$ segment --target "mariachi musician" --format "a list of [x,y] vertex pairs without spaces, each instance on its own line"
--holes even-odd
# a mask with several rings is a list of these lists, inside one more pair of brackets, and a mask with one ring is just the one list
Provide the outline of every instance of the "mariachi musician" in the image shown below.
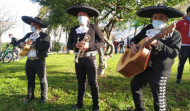
[[25,37],[18,41],[18,43],[23,50],[27,47],[30,46],[28,53],[26,54],[27,58],[25,69],[26,74],[28,82],[28,94],[26,100],[23,102],[26,103],[30,102],[30,100],[34,99],[35,80],[35,75],[37,74],[40,80],[41,94],[41,99],[40,104],[44,104],[47,100],[48,83],[47,82],[46,70],[45,57],[49,56],[47,54],[47,53],[50,46],[50,40],[49,36],[45,33],[42,32],[41,28],[47,28],[47,25],[43,24],[41,19],[38,17],[33,18],[28,16],[22,16],[22,19],[26,24],[31,25],[31,30],[32,32],[27,33],[25,36]]
[[[181,44],[181,36],[179,32],[175,30],[165,36],[166,37],[156,39],[150,43],[150,46],[152,50],[151,57],[150,61],[146,70],[145,70],[139,74],[133,77],[131,84],[132,95],[134,100],[135,106],[135,111],[144,111],[145,109],[143,103],[143,98],[142,89],[148,84],[150,84],[150,87],[153,95],[154,101],[154,110],[157,111],[166,111],[166,102],[165,98],[166,90],[166,85],[170,76],[171,72],[171,69],[174,62],[174,58],[179,54],[179,52]],[[162,29],[166,27],[169,19],[170,18],[183,17],[184,13],[176,9],[169,7],[162,3],[161,3],[156,6],[146,7],[141,9],[137,11],[137,15],[140,17],[151,18],[152,22],[152,23],[148,25],[140,31],[140,33],[133,38],[130,42],[130,46],[131,52],[134,56],[137,52],[138,48],[138,42],[145,38],[144,40],[147,41],[149,40],[162,30]]]
[[[84,103],[84,95],[86,87],[86,76],[87,76],[91,91],[93,103],[92,110],[95,111],[99,111],[98,99],[99,93],[98,95],[99,91],[97,80],[97,69],[96,56],[97,50],[104,46],[104,41],[102,33],[97,24],[90,24],[89,21],[89,17],[99,16],[99,11],[92,7],[88,6],[74,6],[67,9],[68,13],[77,17],[79,21],[79,25],[75,27],[71,28],[71,29],[68,40],[67,47],[69,49],[74,50],[76,54],[76,58],[75,69],[78,82],[78,92],[77,103],[74,107],[73,109],[75,110],[83,107]],[[87,38],[88,40],[84,39]]]

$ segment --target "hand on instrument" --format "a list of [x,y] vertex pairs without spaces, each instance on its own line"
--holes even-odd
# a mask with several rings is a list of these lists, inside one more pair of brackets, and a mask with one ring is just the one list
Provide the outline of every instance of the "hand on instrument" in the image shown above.
[[89,49],[89,43],[88,42],[84,42],[84,45],[82,50],[83,52]]
[[[156,45],[158,42],[158,40],[154,40],[149,44],[152,45]],[[147,37],[144,39],[145,41],[146,42],[152,38],[149,37]]]
[[136,48],[140,46],[137,44],[132,43],[131,45],[130,43],[131,54],[135,55],[136,54],[138,50],[138,49]]
[[21,42],[20,45],[23,49],[24,48],[26,44],[23,42]]
[[25,43],[28,45],[32,45],[33,42],[34,41],[30,40]]
[[83,44],[82,41],[81,42],[77,42],[76,44],[76,48],[81,48]]

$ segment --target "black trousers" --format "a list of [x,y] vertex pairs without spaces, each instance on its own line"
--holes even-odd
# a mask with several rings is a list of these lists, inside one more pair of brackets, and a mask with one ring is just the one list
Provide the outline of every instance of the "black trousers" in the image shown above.
[[181,80],[183,72],[184,66],[185,63],[188,57],[190,57],[190,46],[182,46],[180,52],[179,56],[179,60],[177,72],[177,79],[180,80]]
[[47,94],[48,86],[46,72],[45,58],[43,59],[33,60],[27,59],[26,65],[25,69],[28,82],[28,93],[27,98],[31,98],[34,97],[35,81],[35,75],[37,74],[40,80],[41,94],[41,98],[42,100],[46,100],[47,98]]
[[146,80],[135,76],[132,80],[131,83],[131,89],[132,93],[135,106],[135,111],[145,111],[144,105],[143,102],[143,95],[142,91],[145,86],[149,83],[150,85],[151,90],[153,95],[154,103],[154,110],[157,111],[166,111],[166,102],[165,98],[166,90],[167,77],[161,77],[160,82],[159,84],[154,83],[146,81]]
[[97,69],[96,56],[92,56],[88,57],[85,57],[79,58],[79,63],[75,63],[75,67],[78,83],[78,95],[77,99],[78,97],[77,103],[79,106],[83,106],[84,104],[84,95],[86,87],[86,77],[87,75],[89,85],[91,90],[92,98],[93,102],[93,106],[96,107],[98,106],[98,96],[99,90],[97,80]]

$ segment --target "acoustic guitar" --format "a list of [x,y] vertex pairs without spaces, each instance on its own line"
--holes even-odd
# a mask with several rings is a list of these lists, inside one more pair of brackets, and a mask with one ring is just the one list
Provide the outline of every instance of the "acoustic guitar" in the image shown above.
[[157,34],[149,40],[145,42],[145,41],[143,38],[138,44],[139,46],[137,48],[138,50],[136,54],[135,55],[131,54],[131,50],[129,49],[127,49],[120,59],[116,68],[116,71],[120,73],[126,77],[131,77],[138,74],[142,72],[146,69],[150,59],[151,51],[149,44],[154,40],[158,38],[161,38],[170,33],[175,29],[175,23],[174,23],[170,25],[170,26],[163,29]]
[[26,44],[22,49],[19,54],[21,56],[23,56],[27,55],[31,48],[31,47],[32,46],[27,44],[28,41],[33,41],[30,39],[26,39],[25,42]]

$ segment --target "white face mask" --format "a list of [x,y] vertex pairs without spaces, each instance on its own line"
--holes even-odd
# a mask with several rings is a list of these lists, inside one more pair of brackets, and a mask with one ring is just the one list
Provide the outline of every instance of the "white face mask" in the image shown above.
[[90,19],[86,16],[79,16],[78,19],[81,25],[82,24],[87,25],[87,24],[89,20]]
[[152,23],[153,27],[156,29],[161,29],[165,27],[166,27],[166,23],[162,22],[164,21],[157,20],[153,20]]
[[34,27],[32,26],[30,27],[32,32],[35,32],[36,31]]

